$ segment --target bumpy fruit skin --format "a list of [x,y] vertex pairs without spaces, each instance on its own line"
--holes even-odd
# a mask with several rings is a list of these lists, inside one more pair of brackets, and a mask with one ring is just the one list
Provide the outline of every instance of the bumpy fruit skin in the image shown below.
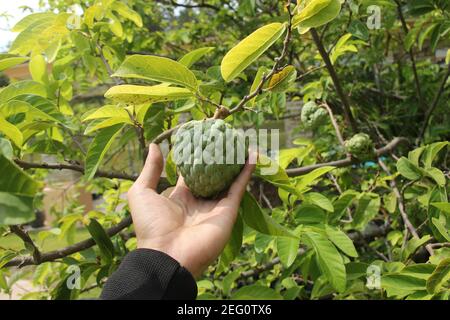
[[325,122],[328,116],[328,112],[323,108],[319,107],[314,101],[310,101],[303,106],[301,112],[301,120],[305,127],[307,128],[314,129]]
[[374,151],[374,146],[370,136],[364,133],[359,133],[355,135],[350,139],[346,141],[345,144],[346,151],[356,158],[362,159],[369,158],[373,155]]
[[[199,121],[191,121],[182,126],[176,134],[173,152],[175,162],[179,171],[183,177],[186,184],[192,192],[194,196],[204,198],[213,198],[230,186],[241,171],[248,155],[247,148],[243,145],[243,141],[238,139],[239,132],[233,129],[230,125],[219,119],[208,119]],[[216,137],[222,144],[223,152],[224,155],[231,142],[234,141],[234,156],[232,163],[227,163],[225,155],[221,163],[214,158],[214,146]],[[212,155],[212,161],[207,162],[202,158],[202,154]],[[244,151],[244,157],[238,158],[237,155],[238,148]],[[188,161],[183,157],[180,156],[186,149],[189,154]],[[199,134],[201,132],[201,145]],[[220,148],[218,155],[222,153]]]

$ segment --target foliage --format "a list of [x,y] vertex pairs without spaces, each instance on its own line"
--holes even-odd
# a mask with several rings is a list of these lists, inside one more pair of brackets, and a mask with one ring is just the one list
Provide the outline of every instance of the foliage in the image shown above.
[[[199,299],[449,299],[450,205],[448,196],[450,115],[448,82],[450,53],[441,59],[434,56],[437,49],[449,48],[450,10],[447,1],[357,0],[261,1],[188,1],[189,7],[172,1],[119,0],[41,0],[47,11],[28,15],[12,29],[19,34],[7,53],[0,55],[0,72],[8,72],[26,62],[32,79],[12,79],[0,92],[0,233],[21,232],[24,250],[0,246],[0,290],[8,295],[18,279],[29,279],[37,290],[24,295],[24,299],[76,299],[103,285],[106,278],[116,269],[125,254],[136,247],[128,206],[122,195],[131,187],[151,140],[173,147],[169,135],[177,125],[191,119],[198,120],[218,116],[234,127],[268,128],[284,119],[294,119],[296,126],[284,143],[277,162],[262,155],[249,191],[244,197],[232,236],[219,259],[198,282]],[[51,228],[30,237],[23,225],[34,220],[33,212],[43,210],[43,185],[50,184],[52,171],[64,169],[79,173],[75,186],[102,196],[102,204],[87,212],[74,195],[62,208],[51,208]],[[160,188],[176,183],[176,169],[170,152]],[[58,252],[42,250],[42,240],[57,236],[62,242]],[[94,242],[86,248],[76,241],[77,228],[89,233]],[[79,289],[69,290],[66,284],[75,267],[81,274]],[[278,170],[267,176],[262,171],[272,165]],[[381,25],[377,27],[377,9],[382,13]],[[65,242],[80,249],[66,251]],[[345,139],[352,141],[352,148],[346,149]]]

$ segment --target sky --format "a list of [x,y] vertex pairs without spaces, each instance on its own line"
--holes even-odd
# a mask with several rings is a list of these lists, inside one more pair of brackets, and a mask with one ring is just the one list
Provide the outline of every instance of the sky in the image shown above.
[[30,13],[29,9],[24,12],[24,11],[18,7],[24,6],[28,6],[32,8],[35,12],[39,10],[39,0],[0,0],[0,15],[3,13],[7,13],[9,15],[7,19],[4,17],[0,16],[0,53],[7,51],[8,45],[13,41],[17,34],[9,31],[14,25],[24,17]]

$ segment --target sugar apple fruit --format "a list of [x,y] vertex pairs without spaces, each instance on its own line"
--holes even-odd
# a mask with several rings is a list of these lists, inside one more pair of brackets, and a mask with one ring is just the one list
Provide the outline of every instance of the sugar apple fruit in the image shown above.
[[325,122],[328,117],[328,113],[325,109],[318,106],[314,101],[310,101],[303,106],[301,112],[301,120],[305,127],[307,128],[314,129]]
[[370,136],[364,133],[359,133],[355,135],[350,139],[345,141],[345,145],[346,151],[356,158],[362,159],[369,158],[373,155],[374,151],[374,146]]
[[242,170],[248,155],[247,146],[243,137],[242,133],[232,128],[230,125],[219,119],[207,119],[199,121],[191,121],[183,125],[178,131],[175,137],[173,153],[173,157],[179,171],[183,177],[186,184],[192,192],[194,196],[204,198],[214,198],[229,187]]

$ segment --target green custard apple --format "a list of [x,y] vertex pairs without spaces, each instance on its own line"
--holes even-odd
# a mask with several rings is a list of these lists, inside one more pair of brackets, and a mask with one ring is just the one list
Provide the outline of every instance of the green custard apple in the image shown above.
[[374,145],[369,135],[363,133],[359,133],[355,135],[350,139],[345,141],[345,145],[346,151],[356,158],[363,159],[370,158],[374,153]]
[[328,113],[325,109],[318,106],[314,101],[310,101],[303,106],[301,110],[301,120],[303,124],[306,128],[315,129],[320,125],[325,123],[328,117]]
[[219,195],[223,191],[229,188],[242,169],[248,156],[247,147],[242,133],[220,119],[206,119],[199,121],[191,121],[185,124],[180,128],[175,136],[173,155],[178,170],[183,177],[186,184],[192,192],[194,196],[204,198],[213,198]]

